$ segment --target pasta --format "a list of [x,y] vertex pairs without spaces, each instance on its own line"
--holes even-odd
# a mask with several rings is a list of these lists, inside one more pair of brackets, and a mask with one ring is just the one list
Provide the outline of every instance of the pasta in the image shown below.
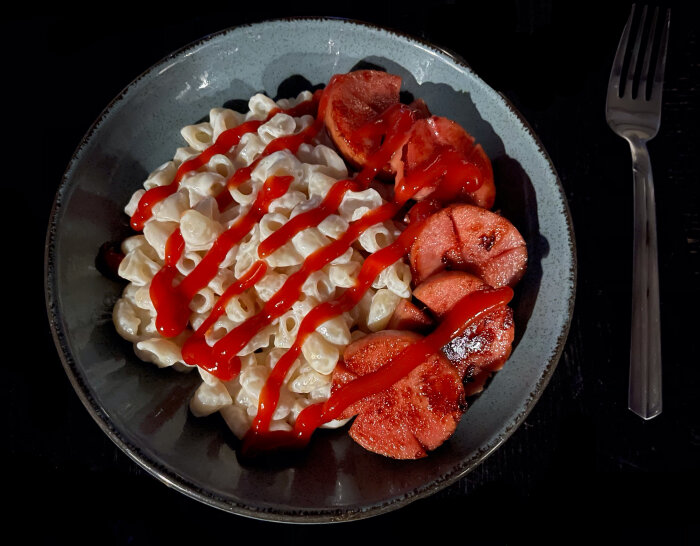
[[[201,166],[182,175],[175,190],[156,203],[140,234],[122,242],[124,257],[117,273],[128,282],[113,310],[113,320],[118,334],[133,343],[136,356],[157,366],[184,370],[193,368],[183,356],[183,344],[205,326],[204,342],[210,347],[258,315],[313,254],[343,237],[353,223],[384,202],[377,190],[347,191],[335,213],[328,214],[314,227],[307,227],[270,253],[261,257],[259,245],[295,218],[316,209],[335,183],[348,177],[347,165],[322,134],[300,144],[294,152],[286,148],[266,154],[266,147],[275,140],[302,133],[315,122],[311,115],[294,116],[280,111],[308,101],[312,94],[305,92],[296,97],[275,102],[261,93],[250,98],[246,115],[224,108],[212,108],[207,121],[182,128],[183,146],[177,149],[173,159],[156,168],[127,202],[125,213],[134,219],[145,191],[174,183],[181,165],[204,154],[227,132],[253,120],[259,122],[257,130],[246,132],[228,150],[216,150]],[[261,392],[276,363],[296,342],[303,321],[317,305],[335,300],[355,284],[365,256],[393,242],[398,233],[391,223],[381,222],[364,231],[353,245],[321,268],[308,274],[300,285],[298,301],[290,302],[280,315],[259,330],[237,352],[241,371],[230,380],[222,380],[198,365],[201,382],[190,402],[191,412],[198,417],[219,413],[236,437],[244,437],[257,413]],[[302,341],[297,357],[285,376],[269,430],[291,430],[299,413],[307,406],[330,397],[331,377],[344,348],[354,340],[385,327],[399,301],[411,297],[409,266],[401,259],[380,274],[355,309],[323,322]],[[264,213],[221,258],[206,285],[197,289],[188,302],[188,327],[176,336],[161,335],[150,289],[156,275],[165,268],[171,239],[178,233],[183,247],[174,267],[173,282],[178,283],[198,269],[222,235],[235,228],[257,204],[267,181],[277,176],[289,180],[287,191],[270,200]],[[261,261],[265,266],[264,273],[251,285],[223,301],[225,293],[244,281]],[[231,187],[227,181],[248,167],[248,176]],[[332,420],[323,426],[333,428],[343,425],[345,420]],[[230,194],[224,207],[219,206],[223,194]]]

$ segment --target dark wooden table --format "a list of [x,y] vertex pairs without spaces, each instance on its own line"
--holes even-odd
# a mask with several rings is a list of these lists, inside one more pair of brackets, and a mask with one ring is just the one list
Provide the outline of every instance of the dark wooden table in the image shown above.
[[[654,171],[658,211],[664,374],[664,412],[646,423],[626,409],[629,346],[632,214],[631,162],[628,147],[604,122],[604,98],[610,66],[630,5],[623,3],[558,2],[551,0],[487,1],[463,10],[457,1],[440,1],[427,10],[400,3],[343,9],[312,7],[305,9],[261,7],[247,12],[236,5],[193,14],[174,8],[155,17],[112,6],[103,14],[3,18],[5,114],[3,156],[11,171],[2,178],[5,211],[4,370],[3,453],[6,495],[11,507],[4,517],[27,535],[27,543],[166,544],[237,542],[243,534],[265,543],[351,543],[406,539],[515,544],[539,541],[692,544],[700,538],[698,491],[700,462],[700,331],[697,317],[700,289],[700,171],[698,11],[691,2],[674,4],[661,131],[649,146]],[[103,434],[81,404],[65,376],[50,335],[43,302],[43,242],[53,195],[73,150],[104,106],[131,80],[168,53],[212,31],[272,17],[313,14],[342,16],[381,24],[431,41],[460,53],[490,85],[504,93],[526,117],[551,155],[569,199],[578,245],[578,290],[575,314],[564,354],[548,388],[526,421],[502,447],[466,478],[437,494],[386,515],[342,525],[306,526],[265,523],[219,512],[171,490],[140,469]]]

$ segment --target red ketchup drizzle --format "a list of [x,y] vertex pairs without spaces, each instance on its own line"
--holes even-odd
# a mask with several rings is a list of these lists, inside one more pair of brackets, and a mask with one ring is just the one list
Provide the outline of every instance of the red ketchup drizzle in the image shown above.
[[156,327],[161,334],[167,337],[176,336],[186,328],[191,313],[189,306],[191,299],[215,277],[222,262],[232,247],[247,235],[254,226],[266,213],[271,202],[286,193],[294,177],[288,176],[273,176],[266,180],[259,192],[250,210],[217,238],[212,247],[192,271],[177,286],[172,285],[178,273],[176,265],[184,248],[184,241],[179,228],[170,236],[166,244],[166,256],[165,265],[152,279],[149,293],[156,311]]
[[[431,334],[412,344],[375,372],[359,377],[341,387],[326,402],[310,405],[299,413],[293,431],[269,431],[268,427],[275,407],[275,393],[270,394],[273,388],[279,389],[289,368],[294,361],[300,349],[298,342],[279,360],[262,391],[258,413],[251,428],[244,438],[243,451],[249,454],[276,448],[303,447],[308,443],[314,431],[322,425],[337,418],[347,407],[364,398],[385,390],[405,376],[439,350],[452,339],[463,332],[471,325],[501,306],[508,304],[514,295],[510,286],[497,289],[473,292],[460,300]],[[308,335],[332,313],[333,304],[324,304],[324,309],[311,318],[312,313],[306,317],[310,319],[303,335]],[[277,368],[283,361],[283,366],[278,373]],[[273,398],[268,402],[267,397]]]
[[[258,260],[251,267],[238,281],[230,285],[221,296],[208,316],[191,337],[187,339],[182,348],[182,355],[186,362],[199,362],[203,355],[207,356],[210,350],[205,338],[206,334],[216,322],[225,312],[226,305],[232,298],[241,294],[256,284],[264,275],[267,269],[267,263]],[[199,364],[205,370],[225,380],[233,379],[239,372],[240,368],[220,369],[216,366],[209,367]]]
[[420,226],[412,224],[393,243],[368,256],[360,269],[356,285],[347,289],[336,301],[323,303],[312,309],[301,322],[294,344],[277,362],[260,393],[258,411],[246,439],[248,445],[256,444],[261,441],[261,436],[268,428],[279,399],[279,391],[286,376],[300,352],[306,338],[325,322],[345,312],[349,311],[357,305],[380,272],[405,256],[413,242]]
[[[411,223],[395,242],[369,256],[362,265],[356,285],[346,290],[337,300],[318,305],[302,320],[295,343],[277,362],[261,392],[257,414],[244,442],[244,448],[249,451],[278,447],[304,446],[316,428],[336,418],[350,403],[389,387],[479,318],[511,299],[513,291],[508,288],[473,294],[462,300],[433,333],[404,351],[375,373],[359,378],[335,392],[326,403],[309,406],[299,414],[293,432],[268,431],[283,381],[300,352],[304,341],[321,324],[355,307],[382,270],[401,259],[408,253],[423,220],[462,192],[473,192],[481,186],[480,172],[452,147],[442,147],[428,161],[396,186],[394,202],[384,204],[351,223],[345,234],[307,257],[299,270],[291,275],[259,312],[235,328],[211,347],[205,342],[205,335],[223,313],[228,300],[254,286],[264,275],[267,267],[263,261],[256,262],[243,277],[225,291],[208,317],[182,347],[184,362],[198,365],[224,381],[232,380],[240,371],[240,360],[237,355],[261,329],[268,326],[295,303],[308,276],[344,253],[367,228],[393,218],[405,203],[423,187],[438,184],[429,199],[416,204],[409,213]],[[293,177],[272,177],[265,182],[251,210],[220,236],[196,268],[177,285],[173,285],[178,273],[175,266],[184,250],[184,241],[178,228],[167,241],[165,265],[151,282],[151,297],[157,312],[156,324],[162,335],[175,336],[186,328],[190,315],[189,304],[193,296],[211,281],[230,249],[246,235],[267,211],[271,201],[285,194]],[[394,154],[403,148],[416,117],[416,111],[402,104],[396,104],[357,131],[357,135],[382,144],[369,158],[365,167],[353,178],[335,183],[319,206],[292,218],[258,246],[260,258],[267,257],[303,230],[317,225],[337,210],[346,192],[366,189],[380,170],[385,169]],[[175,192],[183,175],[206,164],[213,155],[231,150],[246,132],[254,131],[281,110],[275,109],[262,121],[248,122],[224,132],[210,148],[181,165],[171,185],[154,188],[144,194],[132,219],[132,226],[141,230],[155,203]],[[226,181],[229,190],[245,182],[263,157],[286,148],[295,154],[302,143],[311,141],[323,127],[327,98],[318,90],[312,99],[284,112],[293,116],[317,113],[316,121],[298,134],[281,137],[269,143],[258,158],[247,167],[238,170]],[[228,190],[216,197],[221,211],[232,201]]]
[[189,318],[189,300],[185,300],[180,291],[173,288],[173,283],[179,272],[176,267],[184,249],[185,245],[180,229],[178,227],[168,238],[165,247],[165,264],[154,276],[150,284],[149,294],[157,313],[156,318],[156,325],[161,334],[173,336],[185,329]]
[[241,294],[253,286],[263,277],[267,270],[267,263],[260,261],[256,261],[246,273],[236,282],[231,284],[224,292],[217,301],[209,315],[196,331],[194,335],[203,336],[225,312],[226,305],[232,298]]
[[481,173],[477,167],[465,159],[464,155],[458,152],[453,147],[444,147],[437,150],[418,172],[412,173],[403,179],[397,186],[395,191],[397,198],[414,196],[420,188],[427,185],[426,178],[440,181],[435,189],[427,198],[415,204],[406,215],[409,223],[421,220],[440,209],[447,203],[455,201],[465,192],[473,192],[480,188],[482,184]]
[[[223,380],[234,378],[240,369],[240,360],[237,355],[257,333],[287,311],[299,298],[303,285],[310,275],[346,252],[355,241],[368,227],[394,218],[402,203],[385,203],[350,224],[348,230],[338,239],[308,256],[303,263],[299,271],[289,276],[283,285],[264,306],[262,310],[233,329],[211,347],[201,343],[195,346],[183,346],[183,359],[189,364],[196,364],[213,373]],[[387,119],[391,120],[393,129],[368,167],[361,172],[359,180],[343,181],[334,185],[336,191],[331,191],[324,201],[326,205],[299,215],[300,221],[292,223],[292,229],[284,230],[284,225],[277,231],[282,235],[273,234],[272,245],[265,240],[261,244],[265,256],[287,242],[305,226],[316,225],[332,211],[328,206],[335,202],[339,205],[345,191],[355,185],[367,186],[372,179],[373,174],[387,162],[395,150],[388,147],[397,145],[393,141],[411,126],[413,112],[406,108],[391,108],[387,110]],[[162,321],[164,331],[171,332],[187,323],[185,316],[188,310],[183,308],[179,317],[168,317]],[[188,277],[181,282],[181,292],[192,297],[196,291],[188,290]],[[225,251],[211,270],[211,279],[216,273],[216,269],[225,256]],[[200,267],[215,250],[213,247],[191,275]],[[252,223],[241,237],[253,228]],[[156,326],[160,329],[157,315]],[[222,237],[215,242],[215,248]],[[172,321],[172,328],[166,322]],[[318,223],[309,224],[310,220]]]
[[[442,322],[449,325],[429,336],[433,343],[427,345],[432,349],[416,362],[416,354],[408,354],[401,365],[392,365],[391,369],[358,384],[351,389],[348,385],[336,393],[326,404],[332,403],[328,410],[321,404],[312,405],[299,413],[293,432],[268,430],[279,399],[279,395],[283,382],[300,353],[305,339],[325,322],[355,307],[382,270],[404,257],[409,251],[424,219],[438,208],[421,212],[395,242],[369,256],[365,261],[358,275],[357,284],[345,291],[337,301],[324,303],[311,310],[301,323],[294,344],[277,362],[261,391],[257,414],[244,440],[244,449],[247,453],[282,447],[302,446],[307,443],[313,431],[324,423],[334,419],[349,405],[366,396],[386,389],[443,346],[460,332],[455,332],[442,343],[436,346],[452,323],[461,324],[462,332],[470,323],[463,319],[472,315],[455,312],[458,318],[447,318]],[[462,191],[475,191],[482,185],[478,170],[453,148],[445,148],[418,169],[405,178],[395,192],[395,202],[388,204],[397,210],[422,188],[438,180],[440,184],[434,192],[431,206],[455,199]],[[476,310],[473,320],[484,315],[484,310]],[[383,154],[382,161],[372,161],[372,168],[385,163]],[[472,309],[464,299],[465,309]],[[376,121],[371,127],[382,127]],[[380,386],[374,390],[373,380]],[[509,302],[512,297],[512,290],[507,297]],[[488,306],[488,312],[498,305]]]
[[260,258],[265,258],[283,246],[297,234],[305,229],[317,226],[327,217],[337,211],[343,197],[348,190],[358,191],[362,188],[352,180],[340,180],[331,187],[326,196],[318,206],[311,210],[299,214],[292,218],[258,245],[258,254]]
[[[176,192],[184,175],[198,169],[207,164],[214,155],[224,154],[237,145],[245,134],[255,131],[278,113],[285,113],[293,117],[298,117],[304,115],[314,115],[322,94],[318,90],[310,100],[301,103],[294,107],[284,110],[277,108],[272,109],[264,120],[251,120],[221,133],[215,143],[198,155],[182,163],[178,168],[172,182],[166,185],[152,188],[145,192],[140,199],[136,210],[131,219],[131,227],[138,231],[142,230],[146,222],[152,215],[152,208],[159,202]],[[220,202],[220,211],[223,209]],[[228,192],[222,192],[224,196]]]
[[[259,257],[263,258],[271,254],[290,240],[298,233],[308,228],[318,226],[326,217],[336,212],[346,192],[351,191],[357,192],[367,189],[378,171],[389,162],[392,156],[405,142],[405,137],[415,119],[415,112],[402,104],[398,104],[391,107],[376,120],[367,126],[371,129],[371,134],[377,137],[385,135],[384,141],[377,152],[368,159],[367,164],[353,179],[340,180],[334,184],[318,207],[300,214],[291,219],[266,239],[259,244],[258,251]],[[369,129],[364,132],[369,133]]]
[[361,218],[351,223],[347,231],[338,239],[311,254],[307,257],[298,271],[290,275],[282,286],[263,307],[261,311],[234,328],[212,346],[201,346],[199,351],[190,353],[183,348],[183,359],[190,364],[196,364],[213,373],[223,380],[228,380],[235,376],[240,367],[240,361],[237,355],[259,331],[266,327],[283,314],[297,301],[302,290],[303,285],[311,273],[319,270],[336,258],[342,255],[363,232],[371,226],[391,219],[400,208],[394,203],[387,203],[367,213]]
[[[302,143],[310,143],[324,125],[317,119],[314,123],[307,127],[297,134],[281,136],[273,140],[266,146],[258,157],[248,166],[239,169],[227,180],[227,189],[230,190],[235,188],[249,180],[253,171],[264,157],[268,156],[278,151],[287,150],[295,154]],[[221,211],[233,201],[229,191],[223,191],[217,197],[217,203]]]
[[[300,352],[305,339],[323,323],[355,307],[381,271],[404,257],[409,251],[423,222],[415,221],[393,243],[369,256],[361,267],[356,285],[346,290],[338,300],[322,304],[311,310],[300,325],[295,342],[276,364],[261,392],[258,411],[248,436],[248,446],[259,442],[261,434],[268,428],[279,398],[279,392],[283,381]],[[387,204],[395,211],[415,193],[432,182],[439,176],[448,182],[436,191],[441,199],[449,199],[451,195],[461,190],[453,181],[458,179],[464,164],[462,157],[450,149],[407,177],[400,189],[396,193],[396,203]],[[476,190],[481,184],[477,181],[472,181],[468,187]]]

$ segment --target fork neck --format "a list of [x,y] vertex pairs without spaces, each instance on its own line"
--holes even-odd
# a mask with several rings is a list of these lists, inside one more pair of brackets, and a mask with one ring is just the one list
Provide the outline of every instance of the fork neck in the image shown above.
[[630,146],[634,171],[639,174],[646,177],[651,175],[651,168],[650,159],[646,143],[646,139],[643,139],[636,136],[624,136]]

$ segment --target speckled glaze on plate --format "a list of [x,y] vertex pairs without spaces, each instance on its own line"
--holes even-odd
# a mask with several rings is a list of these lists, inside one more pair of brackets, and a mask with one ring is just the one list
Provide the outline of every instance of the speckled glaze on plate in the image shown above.
[[[543,391],[561,355],[572,313],[576,278],[574,238],[566,200],[553,165],[531,129],[504,97],[489,87],[460,59],[436,47],[395,32],[356,22],[336,19],[308,18],[272,21],[225,30],[182,48],[144,73],[110,103],[77,148],[58,191],[47,234],[46,255],[46,301],[54,337],[66,371],[81,400],[103,430],[131,458],[164,483],[193,498],[226,511],[255,518],[291,522],[327,522],[357,519],[389,511],[442,489],[467,474],[505,440],[523,420]],[[402,76],[404,89],[426,101],[433,113],[455,119],[480,141],[493,162],[498,192],[497,207],[518,226],[527,241],[531,264],[515,298],[516,340],[511,359],[464,416],[454,437],[424,460],[395,462],[362,450],[343,431],[318,431],[308,449],[283,461],[274,458],[254,463],[238,459],[236,442],[218,415],[199,420],[188,412],[188,400],[197,385],[197,374],[184,374],[143,363],[135,357],[131,344],[118,337],[111,322],[111,309],[123,286],[100,275],[93,264],[103,242],[119,240],[130,233],[123,207],[151,170],[168,160],[182,143],[179,129],[206,117],[210,109],[264,91],[274,98],[281,83],[298,74],[313,84],[325,84],[333,73],[349,71],[361,60]]]

